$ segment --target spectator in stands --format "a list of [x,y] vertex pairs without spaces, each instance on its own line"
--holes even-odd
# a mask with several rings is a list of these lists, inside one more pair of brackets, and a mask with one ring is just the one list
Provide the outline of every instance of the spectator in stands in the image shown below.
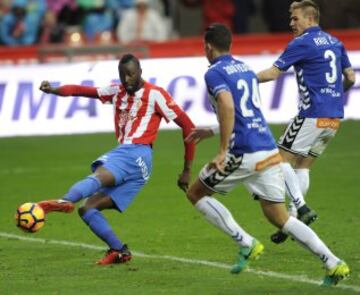
[[234,6],[233,27],[233,31],[235,34],[239,34],[246,33],[249,31],[249,17],[255,13],[256,9],[254,2],[254,0],[234,0]]
[[225,25],[232,30],[234,29],[233,23],[233,19],[235,11],[235,7],[234,2],[242,0],[182,0],[185,5],[190,6],[197,6],[201,5],[203,10],[203,31],[211,24],[216,23],[221,23]]
[[343,7],[343,14],[347,16],[346,23],[346,28],[359,28],[360,26],[360,1],[358,0],[346,0],[348,1],[343,1],[341,2]]
[[37,40],[40,23],[46,9],[46,5],[45,0],[13,0],[11,10],[9,13],[5,14],[1,21],[0,26],[0,38],[4,44],[9,46],[28,45],[34,44]]
[[113,10],[115,13],[115,19],[114,28],[115,30],[117,25],[120,21],[121,17],[123,13],[126,9],[133,8],[135,4],[134,5],[134,0],[111,0],[111,1],[110,5]]
[[39,43],[41,44],[52,43],[58,43],[62,42],[64,38],[65,28],[65,24],[63,23],[59,23],[57,19],[57,15],[52,11],[50,11],[50,10],[46,12],[42,23],[40,36],[39,39]]
[[64,26],[69,25],[76,25],[80,24],[81,17],[81,13],[79,12],[76,0],[47,0],[47,4],[48,10],[52,12],[56,15],[56,19],[58,23]]
[[96,36],[101,33],[107,31],[112,31],[114,25],[114,21],[115,17],[112,8],[113,0],[77,0],[77,3],[80,8],[83,9],[85,15],[84,16],[82,23],[83,30],[86,38],[89,42],[95,40]]
[[333,1],[317,0],[317,3],[322,11],[321,16],[321,27],[324,29],[344,29],[359,26],[360,24],[360,0]]
[[168,0],[149,0],[148,2],[150,7],[154,9],[160,14],[163,19],[164,24],[166,29],[166,36],[169,38],[177,36],[177,33],[174,27],[174,21],[176,16],[175,15],[178,8],[178,1]]
[[80,24],[81,16],[77,8],[76,0],[47,0],[47,11],[42,22],[41,30],[39,39],[39,43],[43,44],[48,43],[59,43],[64,41],[64,37],[67,26],[72,25],[76,25]]
[[295,0],[275,0],[271,1],[263,0],[263,17],[268,28],[269,32],[289,32],[289,10],[290,4]]
[[158,11],[149,6],[149,0],[135,0],[135,8],[126,10],[123,14],[117,28],[117,37],[121,42],[126,43],[141,41],[163,41],[168,38],[164,18]]
[[[0,1],[0,27],[1,25],[3,16],[7,14],[11,9],[11,0],[2,0],[4,1]],[[4,44],[3,43],[1,39],[1,34],[0,36],[0,45]]]
[[1,18],[1,17],[10,11],[11,7],[11,2],[13,1],[9,0],[4,0],[0,1],[0,20]]

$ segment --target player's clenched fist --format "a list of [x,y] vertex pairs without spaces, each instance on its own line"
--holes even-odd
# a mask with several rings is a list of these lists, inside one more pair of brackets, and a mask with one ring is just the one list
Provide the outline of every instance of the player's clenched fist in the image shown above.
[[52,93],[52,91],[53,89],[48,81],[42,81],[39,89],[44,92],[47,93]]

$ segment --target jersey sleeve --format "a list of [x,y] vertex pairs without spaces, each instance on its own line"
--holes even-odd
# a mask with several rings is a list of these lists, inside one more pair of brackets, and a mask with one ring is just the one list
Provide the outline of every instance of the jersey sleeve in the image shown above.
[[215,98],[216,98],[219,93],[223,91],[226,91],[231,92],[231,91],[228,86],[223,77],[219,72],[212,69],[209,69],[205,75],[205,80],[207,88],[210,94]]
[[290,42],[285,50],[275,62],[274,65],[276,67],[282,71],[286,71],[293,65],[307,57],[309,50],[306,45],[298,39],[296,39]]
[[101,100],[102,103],[112,103],[114,98],[116,97],[119,92],[119,86],[117,85],[110,85],[112,86],[101,87],[97,88],[97,92],[100,100]]
[[168,122],[171,120],[173,120],[179,116],[183,111],[173,99],[168,92],[161,88],[159,88],[158,91],[154,91],[155,99],[155,109],[157,113],[158,113]]
[[346,50],[342,44],[341,53],[341,63],[342,69],[350,68],[351,66],[351,64],[348,56]]

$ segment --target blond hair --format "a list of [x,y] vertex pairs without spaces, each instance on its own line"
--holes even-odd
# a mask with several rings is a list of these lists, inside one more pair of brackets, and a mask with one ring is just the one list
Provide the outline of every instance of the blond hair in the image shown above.
[[310,0],[303,0],[301,1],[296,1],[291,4],[289,10],[291,14],[295,9],[301,9],[305,16],[311,16],[318,24],[320,20],[320,12],[319,7],[314,1]]

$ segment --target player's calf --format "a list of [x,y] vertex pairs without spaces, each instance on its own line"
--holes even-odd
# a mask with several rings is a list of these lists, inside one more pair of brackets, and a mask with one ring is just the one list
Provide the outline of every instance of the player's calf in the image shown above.
[[[306,205],[301,206],[297,211],[297,218],[305,224],[308,225],[314,222],[317,218],[317,213]],[[278,244],[282,243],[286,241],[288,237],[288,235],[284,233],[280,230],[278,230],[278,231],[273,234],[272,234],[270,238],[273,243]]]

